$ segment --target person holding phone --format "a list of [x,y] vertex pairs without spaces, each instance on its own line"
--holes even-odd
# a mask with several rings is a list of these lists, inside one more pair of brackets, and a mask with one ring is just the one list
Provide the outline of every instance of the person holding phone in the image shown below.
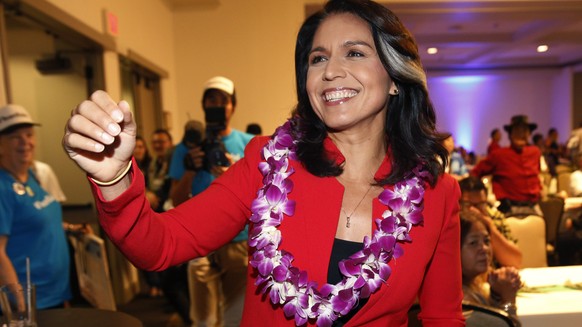
[[[185,138],[183,142],[177,145],[172,158],[169,175],[172,180],[171,196],[174,207],[206,189],[214,179],[220,176],[232,164],[244,156],[244,149],[254,135],[240,131],[232,127],[230,123],[236,107],[236,95],[233,81],[225,77],[217,76],[205,81],[202,99],[202,107],[205,113],[206,130],[204,138]],[[188,277],[190,281],[191,318],[193,326],[204,325],[239,326],[241,317],[245,291],[247,263],[247,245],[248,231],[246,227],[228,244],[207,256],[193,260],[188,264]],[[229,162],[223,160],[224,154]]]

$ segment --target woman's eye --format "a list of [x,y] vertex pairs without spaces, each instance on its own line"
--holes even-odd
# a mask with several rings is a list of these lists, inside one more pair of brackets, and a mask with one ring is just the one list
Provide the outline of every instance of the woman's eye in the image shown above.
[[352,50],[348,52],[347,56],[350,57],[364,57],[364,54],[358,51],[357,51]]
[[324,56],[318,55],[314,56],[313,56],[310,61],[311,64],[316,64],[321,62],[325,60]]

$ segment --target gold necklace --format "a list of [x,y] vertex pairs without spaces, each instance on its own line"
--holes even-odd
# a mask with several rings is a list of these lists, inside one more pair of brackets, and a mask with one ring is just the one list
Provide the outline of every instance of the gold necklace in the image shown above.
[[344,213],[346,216],[346,228],[350,228],[350,221],[351,217],[355,212],[362,202],[373,186],[374,185],[370,185],[370,186],[358,203],[354,208],[350,214],[348,215],[343,206],[342,205],[341,209]]

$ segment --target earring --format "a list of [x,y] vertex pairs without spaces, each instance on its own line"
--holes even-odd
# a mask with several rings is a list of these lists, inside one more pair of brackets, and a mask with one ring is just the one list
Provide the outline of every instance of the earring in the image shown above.
[[397,88],[393,88],[395,89],[388,93],[391,95],[397,95],[399,94],[399,90]]

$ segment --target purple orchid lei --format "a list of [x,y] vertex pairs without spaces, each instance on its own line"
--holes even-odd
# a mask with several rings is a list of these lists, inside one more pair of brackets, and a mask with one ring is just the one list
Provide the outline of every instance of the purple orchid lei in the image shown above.
[[326,284],[318,291],[316,282],[308,281],[307,272],[300,270],[292,265],[294,258],[291,253],[278,249],[282,239],[281,233],[277,228],[282,222],[284,215],[293,216],[296,202],[287,198],[293,187],[293,183],[289,178],[294,172],[289,163],[289,159],[295,159],[295,142],[290,132],[292,124],[290,120],[277,129],[273,137],[265,146],[262,153],[264,161],[259,164],[264,186],[257,193],[257,197],[252,204],[252,214],[249,220],[254,223],[250,233],[249,244],[254,250],[249,263],[259,272],[255,284],[261,287],[261,293],[268,293],[272,303],[282,305],[286,318],[294,317],[297,327],[315,318],[317,326],[331,326],[336,319],[347,314],[356,305],[360,298],[365,299],[378,290],[391,274],[391,269],[388,264],[391,259],[400,257],[404,252],[399,242],[411,242],[409,233],[413,225],[419,225],[423,219],[424,180],[429,178],[429,174],[418,167],[414,169],[410,177],[396,184],[393,190],[385,189],[379,196],[379,201],[391,208],[384,211],[381,219],[374,219],[377,227],[371,238],[366,236],[363,241],[363,249],[338,264],[343,277],[342,281],[334,285]]

